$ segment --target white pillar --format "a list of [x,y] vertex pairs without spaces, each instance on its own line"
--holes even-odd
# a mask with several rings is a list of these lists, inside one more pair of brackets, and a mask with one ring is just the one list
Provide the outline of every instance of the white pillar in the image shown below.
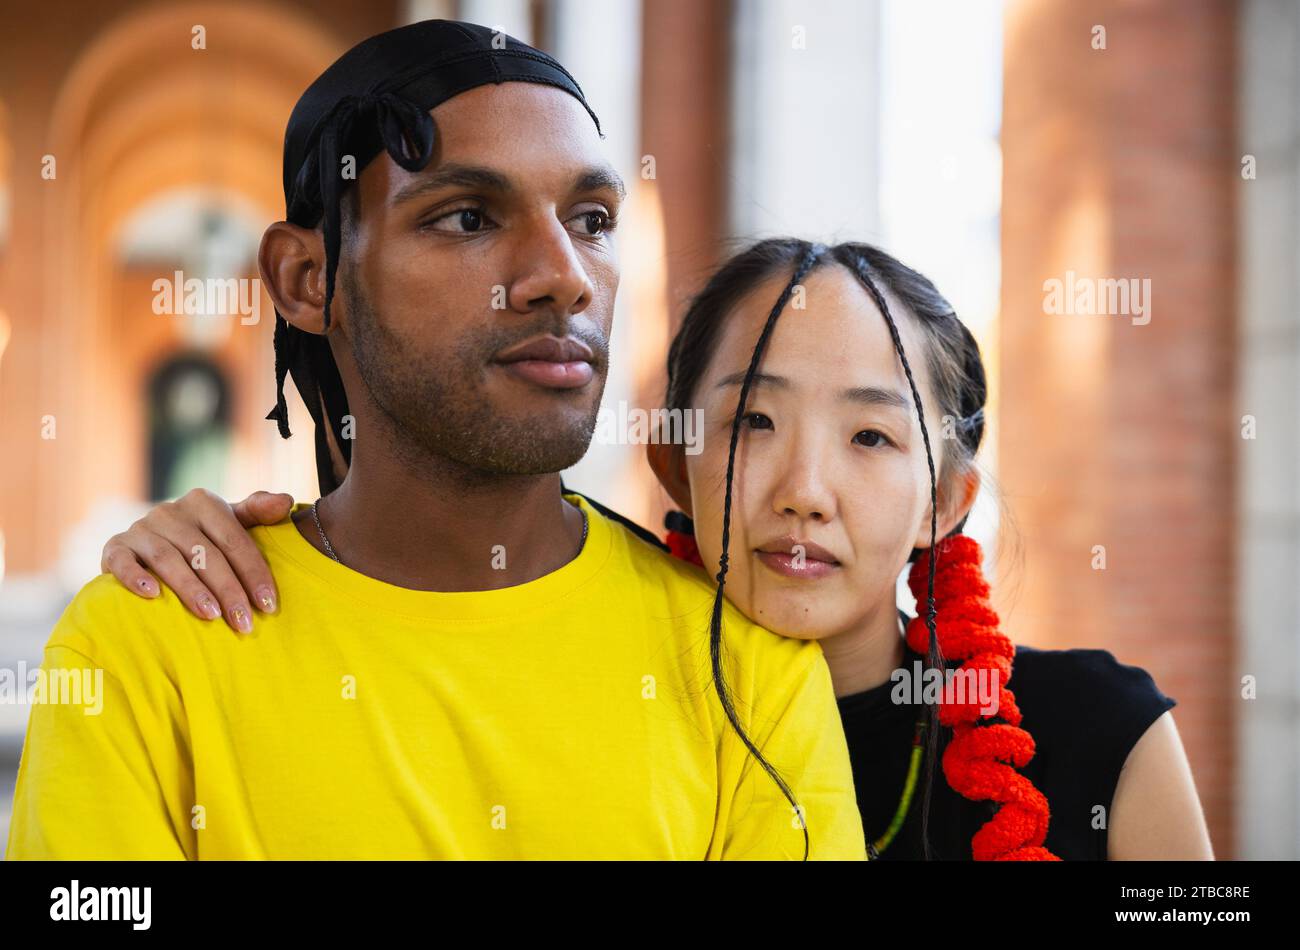
[[461,0],[455,19],[503,30],[506,34],[531,45],[535,45],[532,33],[532,25],[529,0]]
[[[640,0],[557,0],[550,6],[551,53],[574,75],[602,125],[606,154],[626,183],[629,193],[624,208],[632,206],[639,185],[641,6]],[[646,466],[642,446],[607,444],[594,439],[584,459],[563,474],[566,485],[634,518],[641,500],[630,494],[640,490],[627,474],[636,466]],[[637,405],[632,368],[631,323],[637,316],[630,311],[628,287],[634,283],[638,261],[624,250],[635,243],[631,230],[643,224],[624,215],[619,234],[621,282],[610,340],[610,366],[601,405],[615,412],[621,399],[631,406]],[[653,531],[658,525],[645,525]]]
[[457,19],[457,5],[455,0],[404,0],[399,13],[400,26],[430,19]]
[[736,4],[733,33],[730,225],[733,233],[744,238],[791,234],[823,240],[874,234],[878,219],[879,5],[875,0],[822,0],[812,3],[789,0],[746,0]]
[[1300,857],[1300,750],[1296,726],[1300,708],[1300,319],[1294,304],[1300,293],[1300,34],[1300,8],[1282,0],[1248,0],[1240,6],[1239,53],[1239,139],[1242,156],[1254,156],[1256,178],[1240,178],[1238,304],[1239,391],[1233,417],[1254,416],[1256,435],[1238,442],[1237,554],[1237,627],[1240,637],[1237,666],[1223,672],[1225,689],[1237,696],[1242,676],[1254,676],[1258,695],[1236,702],[1237,761],[1235,799],[1237,858],[1245,860],[1294,860]]

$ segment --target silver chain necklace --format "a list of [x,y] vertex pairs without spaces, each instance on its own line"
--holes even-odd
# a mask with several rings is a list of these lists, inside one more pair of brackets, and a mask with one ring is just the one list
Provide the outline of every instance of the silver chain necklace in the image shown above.
[[318,531],[319,535],[327,554],[334,560],[341,564],[341,560],[334,550],[327,536],[322,527],[318,512],[319,499],[313,503],[311,510],[312,516]]
[[[312,503],[311,513],[320,538],[327,554],[338,563],[342,564],[322,526],[318,512],[319,499]],[[588,534],[588,514],[583,510],[583,524],[579,550],[579,554],[584,549]]]

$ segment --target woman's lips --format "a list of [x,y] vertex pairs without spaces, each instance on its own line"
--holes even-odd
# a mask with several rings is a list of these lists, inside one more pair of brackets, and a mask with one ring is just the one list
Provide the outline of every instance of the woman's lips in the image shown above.
[[779,574],[789,577],[811,579],[826,577],[840,568],[839,562],[826,550],[809,542],[799,542],[788,538],[767,545],[768,550],[759,549],[754,552],[762,564]]
[[771,570],[788,577],[812,579],[825,577],[837,570],[839,566],[833,563],[805,557],[796,562],[795,556],[789,554],[758,551],[757,555],[760,561]]

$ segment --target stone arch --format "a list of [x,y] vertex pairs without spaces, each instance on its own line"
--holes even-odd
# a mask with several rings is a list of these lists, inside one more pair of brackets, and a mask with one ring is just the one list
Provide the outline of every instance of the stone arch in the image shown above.
[[[72,501],[70,520],[82,515],[88,500],[109,492],[136,495],[144,482],[139,442],[144,436],[138,415],[143,366],[161,354],[131,353],[112,318],[116,236],[133,210],[169,191],[189,185],[240,196],[270,222],[282,216],[281,153],[285,121],[299,94],[345,48],[340,39],[322,30],[305,12],[237,2],[219,5],[192,3],[145,8],[122,17],[81,53],[60,88],[51,112],[48,152],[56,157],[58,180],[44,203],[42,284],[50,335],[41,372],[51,403],[61,410],[59,452],[47,455],[40,477],[58,488],[54,496]],[[241,343],[248,362],[232,378],[245,397],[271,403],[269,324]],[[291,458],[269,427],[244,430],[246,448],[259,455],[263,446]],[[133,444],[92,465],[86,453],[103,454],[106,430]],[[193,26],[204,26],[206,49],[192,47]]]

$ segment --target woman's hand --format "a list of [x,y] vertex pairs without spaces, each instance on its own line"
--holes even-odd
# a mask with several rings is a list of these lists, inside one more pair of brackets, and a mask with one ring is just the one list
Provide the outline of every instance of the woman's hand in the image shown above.
[[211,620],[223,615],[231,628],[245,634],[252,631],[251,602],[267,614],[278,610],[278,598],[269,567],[246,530],[254,526],[278,523],[288,516],[293,504],[293,496],[259,491],[232,506],[213,492],[194,488],[177,501],[160,503],[127,530],[110,538],[103,551],[100,570],[110,573],[139,596],[152,599],[160,594],[158,582],[146,567],[153,571],[198,618]]

